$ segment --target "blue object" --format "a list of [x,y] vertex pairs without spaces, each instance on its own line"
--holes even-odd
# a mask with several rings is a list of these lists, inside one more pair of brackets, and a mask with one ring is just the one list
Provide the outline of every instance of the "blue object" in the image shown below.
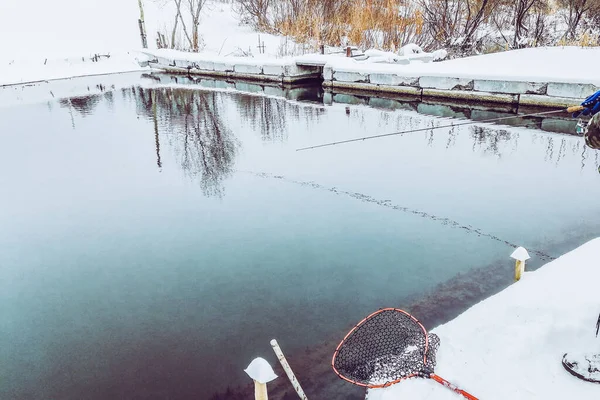
[[572,115],[575,119],[581,115],[593,115],[600,112],[600,90],[583,100],[585,101],[580,104],[585,107],[586,107],[583,111],[577,112]]

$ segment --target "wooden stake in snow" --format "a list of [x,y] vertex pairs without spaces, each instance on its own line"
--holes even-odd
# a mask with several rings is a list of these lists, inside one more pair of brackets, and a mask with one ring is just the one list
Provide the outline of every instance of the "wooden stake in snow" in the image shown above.
[[147,37],[145,23],[144,15],[143,6],[142,0],[138,0],[138,3],[140,11],[140,17],[138,21],[143,48],[147,48]]
[[285,357],[276,340],[274,338],[270,343],[273,348],[276,355],[294,388],[297,393],[302,400],[307,400],[307,398],[295,376]]
[[271,381],[277,378],[277,376],[268,362],[264,359],[259,357],[253,360],[245,370],[246,373],[253,379],[255,386],[255,400],[268,400],[268,396],[266,384]]
[[525,270],[525,261],[531,258],[530,257],[526,249],[522,247],[518,247],[511,255],[510,257],[516,260],[515,269],[515,281],[519,281],[521,278]]

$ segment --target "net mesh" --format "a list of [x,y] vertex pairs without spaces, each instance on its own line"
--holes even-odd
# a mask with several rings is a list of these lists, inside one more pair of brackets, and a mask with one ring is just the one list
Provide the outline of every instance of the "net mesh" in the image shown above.
[[593,149],[600,150],[600,113],[598,113],[590,120],[587,127],[587,131],[585,135],[585,141],[588,147]]
[[428,334],[429,340],[428,348],[426,344],[426,332],[418,322],[402,311],[393,309],[386,309],[372,315],[360,324],[355,329],[340,345],[334,357],[333,366],[340,375],[348,380],[368,386],[378,386],[397,381],[415,375],[432,373],[436,362],[435,356],[440,343],[439,338],[434,334]]

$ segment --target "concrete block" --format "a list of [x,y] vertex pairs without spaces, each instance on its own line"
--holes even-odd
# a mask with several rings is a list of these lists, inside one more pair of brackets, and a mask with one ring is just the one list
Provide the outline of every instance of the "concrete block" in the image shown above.
[[333,97],[333,102],[336,103],[356,105],[367,105],[368,103],[368,98],[360,96],[355,96],[347,94],[334,94]]
[[259,93],[263,92],[263,86],[256,84],[249,83],[245,82],[239,82],[239,81],[235,83],[235,89],[240,91],[252,93]]
[[263,72],[265,75],[282,76],[283,76],[285,70],[283,65],[263,65]]
[[527,93],[536,94],[545,94],[548,84],[546,83],[539,83],[519,81],[510,81],[488,80],[474,80],[474,90],[479,91],[495,93],[523,94]]
[[600,88],[592,84],[582,84],[562,83],[558,83],[552,82],[548,84],[548,88],[547,92],[548,96],[560,97],[578,99],[585,98],[589,96],[600,89]]
[[420,102],[422,103],[418,103],[417,109],[418,113],[426,115],[441,117],[449,117],[463,119],[467,119],[470,117],[463,112],[457,112],[454,107],[449,106],[441,104],[435,104]]
[[216,81],[212,79],[202,79],[196,82],[203,87],[212,88],[216,88]]
[[482,110],[476,109],[478,110],[471,110],[470,120],[479,121],[483,121],[488,120],[515,116],[515,119],[508,119],[502,122],[504,124],[510,124],[511,120],[513,122],[522,123],[522,119],[516,118],[516,114],[511,112],[501,112],[490,110]]
[[234,67],[234,72],[238,73],[249,74],[254,74],[258,75],[263,73],[263,68],[261,65],[247,64],[235,64]]
[[197,61],[193,62],[194,67],[202,71],[214,71],[214,62],[210,61],[200,60],[201,61]]
[[424,76],[419,78],[419,86],[423,88],[428,88],[444,90],[473,90],[473,80],[466,78],[437,77]]
[[158,64],[161,65],[168,65],[172,63],[171,60],[164,57],[157,56],[156,59]]
[[234,64],[230,62],[215,62],[214,65],[214,71],[225,72],[234,72]]
[[422,89],[417,87],[407,86],[378,86],[378,90],[385,93],[391,93],[397,95],[404,95],[408,97],[419,97],[420,99],[422,93]]
[[522,105],[532,106],[549,107],[564,108],[579,104],[588,96],[577,98],[555,97],[543,95],[522,94],[519,99],[519,104]]
[[376,97],[371,97],[368,104],[372,107],[381,109],[394,110],[403,110],[416,111],[415,103],[411,103],[401,102],[396,100]]
[[285,66],[285,74],[289,76],[297,76],[317,74],[321,74],[321,68],[317,66],[299,66],[294,64],[290,64]]
[[544,118],[541,123],[541,129],[545,131],[559,133],[567,133],[574,134],[577,129],[577,119],[562,119],[548,118]]
[[215,80],[215,88],[220,89],[234,89],[236,88],[235,83],[222,80]]
[[285,91],[282,87],[274,86],[265,86],[263,90],[265,94],[269,96],[280,97],[286,97],[286,95]]
[[333,76],[336,81],[345,82],[356,82],[369,83],[369,74],[365,73],[357,72],[335,71],[334,72]]
[[178,67],[186,69],[190,68],[194,66],[194,62],[184,59],[172,59],[173,63]]
[[304,100],[314,100],[315,98],[314,87],[308,88],[298,87],[300,88],[286,89],[285,92],[285,97],[289,100],[303,101]]
[[457,100],[476,101],[495,103],[516,104],[518,101],[518,96],[511,94],[505,94],[471,91],[453,90],[425,89],[422,90],[422,96],[425,98],[429,97],[432,98],[448,98]]
[[419,86],[419,77],[403,77],[395,74],[379,73],[371,73],[369,78],[370,83],[375,84],[381,85],[396,86],[402,85],[403,86]]

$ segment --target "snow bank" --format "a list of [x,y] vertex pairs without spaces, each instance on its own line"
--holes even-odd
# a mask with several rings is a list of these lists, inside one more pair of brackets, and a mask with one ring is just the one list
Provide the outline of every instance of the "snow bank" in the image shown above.
[[337,71],[346,72],[377,73],[387,73],[400,75],[406,77],[419,77],[423,76],[478,79],[533,82],[552,82],[590,84],[600,85],[600,76],[595,73],[582,72],[582,66],[596,65],[600,59],[600,47],[587,48],[575,47],[542,47],[516,50],[431,63],[413,63],[406,65],[364,64],[348,58],[333,58],[329,61],[328,65]]
[[[295,49],[295,44],[292,40],[279,36],[255,32],[251,26],[241,24],[238,16],[233,8],[232,4],[215,1],[208,1],[202,10],[199,31],[204,44],[203,53],[225,56],[237,56],[248,54],[258,58],[266,58],[286,55]],[[175,11],[172,1],[162,3],[156,1],[146,2],[145,15],[148,36],[148,44],[150,49],[156,49],[156,31],[170,33],[174,24]],[[264,44],[264,52],[258,49],[260,39],[260,45]],[[182,43],[184,38],[180,37]]]
[[[501,292],[472,307],[454,320],[433,330],[442,339],[437,358],[436,373],[479,398],[488,400],[525,399],[593,399],[600,397],[600,387],[573,377],[562,368],[561,361],[564,352],[600,352],[600,339],[594,339],[595,324],[600,308],[598,285],[600,278],[598,263],[600,256],[600,237],[548,264],[535,272],[525,273],[523,279]],[[366,397],[370,400],[413,399],[456,399],[463,398],[431,380],[413,379],[382,389],[371,389]]]
[[111,54],[109,58],[101,57],[95,62],[90,59],[94,56],[86,52],[84,56],[59,59],[45,59],[43,58],[11,61],[0,64],[0,86],[4,85],[26,83],[75,77],[138,71],[146,69],[141,67],[139,62],[145,57],[135,52],[124,52],[122,53]]

